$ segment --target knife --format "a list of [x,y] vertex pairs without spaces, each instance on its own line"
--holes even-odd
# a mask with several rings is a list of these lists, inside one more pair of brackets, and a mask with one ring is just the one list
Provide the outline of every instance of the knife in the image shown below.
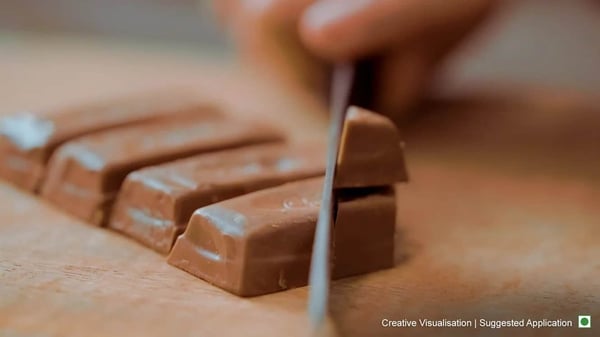
[[349,63],[341,63],[334,66],[332,80],[330,107],[331,113],[328,135],[326,171],[319,214],[316,228],[311,261],[311,266],[309,278],[309,298],[308,311],[313,335],[325,335],[329,293],[330,277],[330,263],[329,251],[331,244],[331,230],[335,221],[334,214],[336,198],[333,186],[342,130],[346,112],[350,103],[366,108],[371,108],[374,102],[376,67],[378,63],[376,58],[361,60],[355,64]]
[[328,307],[330,275],[329,254],[331,230],[334,219],[333,215],[335,199],[333,185],[342,129],[354,79],[354,65],[347,63],[335,65],[332,80],[331,105],[331,117],[328,134],[328,144],[326,170],[318,219],[316,228],[312,254],[309,281],[310,286],[308,311],[312,330],[315,335],[319,334],[324,328]]

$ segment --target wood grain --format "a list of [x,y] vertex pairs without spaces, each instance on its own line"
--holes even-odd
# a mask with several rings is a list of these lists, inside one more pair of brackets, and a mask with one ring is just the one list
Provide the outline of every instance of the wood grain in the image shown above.
[[[332,283],[331,319],[343,336],[512,335],[543,336],[575,336],[582,332],[576,328],[527,330],[383,329],[381,319],[426,318],[538,318],[575,320],[580,312],[600,318],[600,137],[596,131],[600,125],[598,104],[564,91],[514,90],[505,96],[463,92],[463,98],[433,104],[406,131],[410,184],[399,187],[397,267],[388,270]],[[0,336],[306,336],[306,287],[252,299],[237,298],[166,264],[161,256],[111,231],[90,227],[3,183],[0,188]],[[194,85],[207,96],[223,101],[236,113],[271,119],[288,129],[297,140],[324,136],[325,126],[317,104],[283,95],[240,70],[198,60],[191,56],[157,52],[152,54],[115,47],[109,49],[83,43],[43,40],[0,48],[0,110],[5,114],[22,106],[39,107],[174,84]]]

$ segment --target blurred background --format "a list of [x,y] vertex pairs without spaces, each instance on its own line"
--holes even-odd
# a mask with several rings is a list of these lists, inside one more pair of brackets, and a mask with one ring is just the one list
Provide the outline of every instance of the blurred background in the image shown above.
[[[600,85],[600,0],[504,0],[505,4],[502,9],[473,40],[453,59],[444,76],[454,85],[460,85],[473,79],[479,79],[506,82],[543,83],[580,89],[585,91],[598,92]],[[219,27],[211,10],[211,1],[207,0],[0,0],[0,43],[22,39],[32,35],[55,36],[76,36],[88,39],[117,40],[134,46],[154,45],[174,51],[191,49],[198,52],[222,55],[231,54],[232,49],[224,31]]]
[[41,32],[50,34],[65,33],[87,34],[107,38],[143,39],[149,41],[162,40],[185,44],[209,45],[213,48],[225,48],[225,39],[213,18],[210,7],[211,1],[199,0],[1,0],[0,5],[0,27],[6,30],[26,32]]

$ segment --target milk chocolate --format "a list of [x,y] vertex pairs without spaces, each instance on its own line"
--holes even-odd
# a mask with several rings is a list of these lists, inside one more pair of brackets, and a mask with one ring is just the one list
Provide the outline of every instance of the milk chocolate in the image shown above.
[[266,144],[200,155],[178,161],[144,169],[131,173],[126,179],[120,192],[108,227],[124,233],[156,251],[165,254],[169,252],[177,236],[183,232],[193,212],[199,208],[244,194],[292,181],[324,174],[325,157],[324,146],[317,144],[304,146],[280,144]]
[[355,188],[360,187],[383,186],[405,181],[407,180],[402,144],[398,130],[392,121],[385,116],[357,107],[349,107],[343,127],[334,185],[337,188]]
[[[168,258],[169,263],[228,291],[241,296],[255,296],[307,285],[314,235],[318,214],[323,181],[321,177],[291,183],[241,196],[199,209],[193,215],[185,231],[177,240]],[[388,188],[364,190],[340,200],[336,224],[333,230],[333,276],[337,278],[371,271],[392,266],[395,223],[395,194]]]
[[375,187],[353,190],[345,190],[337,196],[337,212],[333,231],[332,268],[332,275],[334,279],[357,275],[393,267],[394,261],[396,202],[394,187]]
[[102,132],[80,138],[66,143],[58,149],[49,161],[47,177],[42,189],[42,195],[62,209],[95,225],[104,225],[114,200],[123,180],[130,172],[148,166],[155,165],[207,152],[253,144],[275,141],[280,141],[282,137],[279,132],[270,127],[259,123],[197,117],[185,119],[176,119],[172,121],[162,121]]
[[54,151],[62,144],[83,135],[118,127],[142,123],[176,115],[191,115],[215,116],[220,114],[215,107],[203,100],[190,94],[180,94],[173,92],[162,92],[145,95],[124,98],[102,103],[78,106],[52,111],[44,116],[39,116],[29,113],[5,117],[0,120],[0,177],[24,189],[35,192],[39,189],[48,160]]

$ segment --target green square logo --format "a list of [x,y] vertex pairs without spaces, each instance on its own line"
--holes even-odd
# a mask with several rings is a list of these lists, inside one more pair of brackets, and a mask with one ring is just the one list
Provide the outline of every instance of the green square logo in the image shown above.
[[589,315],[579,315],[578,318],[578,328],[591,328],[591,316]]

